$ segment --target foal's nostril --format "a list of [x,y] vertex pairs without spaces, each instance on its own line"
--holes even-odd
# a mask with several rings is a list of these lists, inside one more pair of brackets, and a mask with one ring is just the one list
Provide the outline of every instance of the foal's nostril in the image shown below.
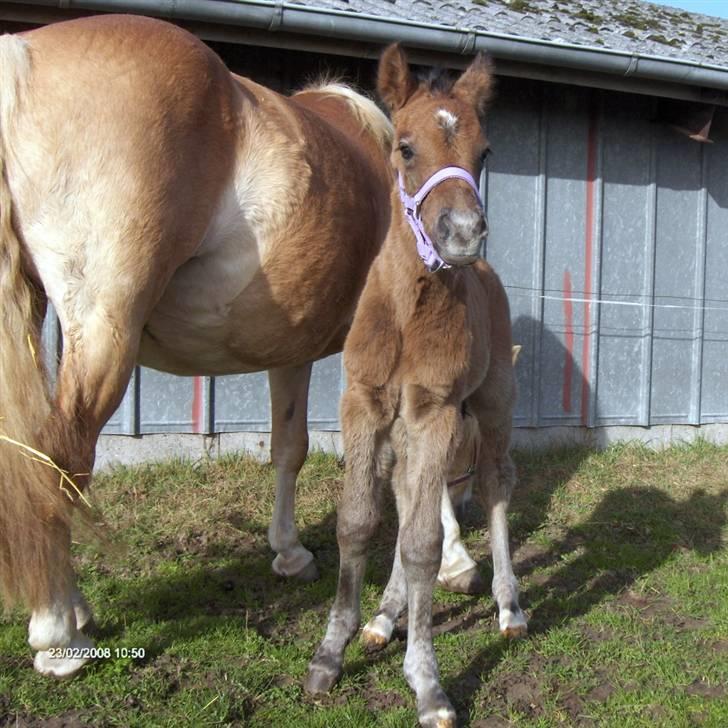
[[486,236],[488,232],[488,228],[486,219],[482,214],[478,219],[476,223],[474,233],[474,237],[482,238]]
[[451,208],[443,208],[439,215],[437,224],[438,234],[441,240],[447,240],[450,236],[452,232],[452,226],[450,218]]

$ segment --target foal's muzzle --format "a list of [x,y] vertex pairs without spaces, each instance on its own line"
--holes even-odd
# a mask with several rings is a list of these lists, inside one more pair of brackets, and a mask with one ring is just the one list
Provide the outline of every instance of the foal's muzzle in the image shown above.
[[[455,265],[459,266],[473,263],[478,257],[487,232],[487,226],[477,184],[470,173],[459,167],[445,167],[432,175],[413,196],[408,195],[405,189],[402,174],[398,175],[399,194],[403,205],[405,216],[415,236],[418,253],[428,269],[432,272]],[[472,209],[444,210],[440,214],[436,225],[438,241],[436,246],[425,230],[421,215],[421,205],[432,190],[447,179],[458,179],[464,181],[470,188],[475,197],[476,207]]]
[[441,210],[437,223],[436,244],[441,258],[447,263],[454,266],[468,265],[474,262],[480,255],[488,233],[487,221],[481,207],[474,208],[445,208]]

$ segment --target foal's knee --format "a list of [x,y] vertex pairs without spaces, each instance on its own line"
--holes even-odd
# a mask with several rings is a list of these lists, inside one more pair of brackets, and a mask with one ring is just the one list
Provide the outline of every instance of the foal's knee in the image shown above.
[[410,579],[413,574],[417,579],[417,574],[427,579],[434,579],[439,569],[442,557],[443,531],[441,524],[438,520],[437,527],[430,529],[424,529],[408,528],[402,531],[400,541],[400,551],[402,564]]
[[368,504],[353,498],[350,503],[342,501],[339,507],[337,518],[337,539],[340,545],[354,547],[358,545],[365,546],[374,534],[379,521],[378,513]]

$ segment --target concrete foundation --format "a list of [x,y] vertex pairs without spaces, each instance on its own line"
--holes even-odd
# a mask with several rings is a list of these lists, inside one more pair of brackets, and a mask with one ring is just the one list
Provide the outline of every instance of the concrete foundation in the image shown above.
[[[209,435],[189,434],[149,434],[135,437],[119,435],[102,435],[97,446],[96,470],[108,469],[116,465],[129,465],[180,458],[196,460],[237,452],[245,452],[265,462],[269,459],[270,433],[258,433],[238,432]],[[619,442],[639,442],[651,448],[660,449],[671,445],[689,443],[701,439],[717,444],[728,444],[728,424],[716,423],[699,426],[675,425],[661,425],[648,428],[628,426],[616,426],[597,428],[565,427],[516,428],[513,433],[513,448],[523,450],[543,450],[557,447],[580,446],[602,449]],[[341,433],[334,431],[315,431],[310,433],[310,449],[343,456]]]

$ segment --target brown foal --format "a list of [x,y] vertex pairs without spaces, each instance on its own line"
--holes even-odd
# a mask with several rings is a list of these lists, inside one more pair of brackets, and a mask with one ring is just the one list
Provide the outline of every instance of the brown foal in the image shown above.
[[[488,144],[482,128],[492,83],[490,63],[480,55],[455,83],[442,78],[418,84],[399,46],[386,49],[379,66],[378,91],[393,113],[395,140],[391,160],[401,182],[392,191],[392,220],[385,242],[370,270],[344,350],[348,385],[341,404],[346,464],[345,486],[338,512],[337,534],[340,553],[339,584],[324,638],[310,665],[305,688],[310,692],[328,691],[341,674],[345,645],[352,639],[360,623],[360,595],[368,542],[379,520],[381,484],[391,478],[397,500],[399,531],[393,571],[378,613],[362,634],[366,644],[377,647],[387,643],[398,615],[408,608],[408,638],[403,672],[416,695],[420,723],[425,726],[452,726],[455,713],[441,686],[432,641],[432,598],[443,542],[440,512],[448,469],[460,446],[465,414],[476,419],[482,437],[474,487],[488,514],[494,568],[493,591],[498,607],[501,632],[509,637],[526,634],[526,619],[518,604],[517,584],[510,561],[506,512],[515,476],[508,448],[515,391],[508,301],[498,276],[479,254],[488,228],[472,177],[479,175]],[[422,220],[417,233],[402,203],[421,190],[414,215]]]

